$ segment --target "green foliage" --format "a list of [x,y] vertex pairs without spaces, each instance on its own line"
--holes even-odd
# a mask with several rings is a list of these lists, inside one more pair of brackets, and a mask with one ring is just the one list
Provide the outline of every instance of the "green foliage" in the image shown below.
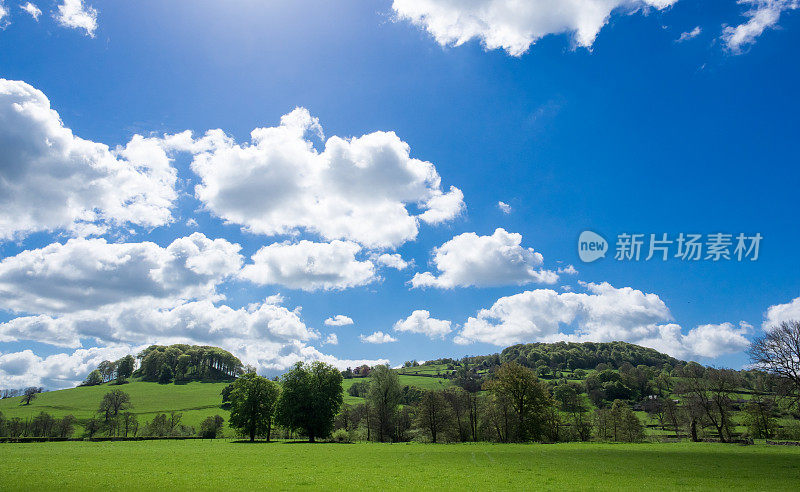
[[339,443],[351,443],[352,441],[350,434],[346,430],[342,429],[338,429],[332,433],[331,437],[331,441]]
[[199,436],[208,439],[214,439],[222,436],[222,430],[224,423],[224,418],[219,415],[207,417],[200,425]]
[[401,389],[398,374],[386,365],[378,365],[373,368],[370,374],[370,387],[367,400],[375,416],[374,423],[376,430],[376,437],[382,442],[391,437],[393,425],[401,397]]
[[96,370],[91,371],[84,380],[82,384],[84,386],[95,386],[103,383],[103,379],[102,375],[99,370],[95,369]]
[[282,390],[278,405],[275,421],[293,431],[302,431],[312,443],[317,438],[327,438],[333,430],[334,419],[343,402],[342,389],[342,375],[337,369],[330,365],[318,361],[308,365],[299,362],[281,378]]
[[153,345],[139,353],[137,357],[140,361],[140,369],[135,373],[147,381],[157,381],[166,383],[168,379],[182,382],[199,380],[210,381],[225,381],[243,373],[243,366],[240,360],[229,352],[217,347],[177,344],[168,346]]
[[522,442],[530,440],[541,440],[545,437],[546,429],[546,420],[545,410],[553,404],[544,385],[540,382],[531,369],[522,366],[514,361],[503,365],[494,373],[494,378],[487,383],[488,389],[494,393],[497,397],[510,403],[515,415],[517,425],[514,440]]
[[248,435],[251,442],[255,440],[256,436],[265,436],[268,442],[270,440],[273,416],[279,396],[280,389],[276,383],[254,373],[248,373],[240,377],[234,382],[230,395],[231,406],[230,423],[231,427],[235,428]]

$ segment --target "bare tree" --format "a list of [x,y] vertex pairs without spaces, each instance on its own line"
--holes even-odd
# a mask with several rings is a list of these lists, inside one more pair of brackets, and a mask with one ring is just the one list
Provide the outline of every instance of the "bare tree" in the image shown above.
[[[730,437],[731,429],[734,425],[731,419],[732,407],[731,395],[741,383],[741,378],[737,372],[729,369],[704,368],[698,364],[688,364],[683,373],[683,379],[678,386],[678,392],[683,394],[692,415],[700,415],[715,428],[722,442],[727,442]],[[694,420],[691,425],[696,426]],[[694,439],[694,429],[692,433]]]
[[800,321],[793,320],[784,322],[767,330],[764,335],[754,339],[748,351],[750,359],[754,366],[776,376],[787,383],[791,388],[790,392],[795,404],[800,403]]

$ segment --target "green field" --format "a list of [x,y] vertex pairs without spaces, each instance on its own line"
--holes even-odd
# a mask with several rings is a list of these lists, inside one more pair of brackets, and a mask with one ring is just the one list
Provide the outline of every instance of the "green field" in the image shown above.
[[0,444],[0,473],[3,490],[57,489],[62,490],[119,488],[126,489],[305,489],[348,490],[363,489],[503,489],[591,490],[596,489],[635,490],[796,490],[800,480],[800,448],[759,445],[749,446],[696,443],[668,444],[618,444],[576,443],[545,445],[485,444],[434,445],[428,444],[315,444],[279,442],[250,444],[229,441],[80,442]]
[[107,384],[56,391],[39,394],[29,405],[21,405],[19,397],[0,400],[0,410],[6,418],[19,417],[23,419],[30,418],[43,411],[57,417],[71,414],[80,419],[90,418],[97,410],[104,394],[114,389],[120,389],[130,395],[133,406],[131,412],[137,414],[141,427],[159,413],[181,412],[183,415],[181,424],[197,427],[206,416],[218,414],[228,420],[229,412],[221,407],[222,401],[221,391],[229,383],[209,383],[193,382],[179,385],[173,384],[164,385],[147,382],[133,382],[123,385],[113,385]]

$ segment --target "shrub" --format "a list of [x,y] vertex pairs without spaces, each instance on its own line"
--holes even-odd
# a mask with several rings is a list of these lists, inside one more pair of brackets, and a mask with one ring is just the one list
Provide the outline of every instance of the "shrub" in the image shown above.
[[339,443],[351,443],[352,441],[350,434],[346,430],[342,429],[338,429],[333,433],[331,437],[331,441]]

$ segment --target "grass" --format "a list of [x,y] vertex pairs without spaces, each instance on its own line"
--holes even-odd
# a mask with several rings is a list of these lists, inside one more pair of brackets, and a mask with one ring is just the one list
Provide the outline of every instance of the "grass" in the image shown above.
[[142,426],[159,413],[181,412],[183,415],[181,424],[197,427],[205,417],[219,414],[228,420],[229,412],[221,407],[222,402],[221,391],[229,383],[210,383],[194,382],[178,385],[173,384],[163,385],[157,383],[137,381],[122,385],[105,384],[96,386],[75,388],[43,393],[39,395],[28,405],[21,405],[19,397],[0,400],[0,410],[6,418],[19,417],[23,419],[30,418],[43,411],[58,417],[71,414],[80,419],[89,418],[96,412],[104,395],[113,389],[120,389],[130,395],[133,406],[131,412],[137,415]]
[[795,490],[800,480],[800,448],[769,446],[743,446],[701,443],[647,444],[564,443],[551,445],[477,444],[440,445],[422,444],[334,444],[242,443],[218,441],[74,442],[26,444],[0,444],[0,476],[4,477],[2,490],[57,489],[61,490],[124,489],[294,489],[352,490],[357,489],[452,489],[639,490]]
[[[71,414],[80,419],[87,419],[95,414],[104,395],[114,389],[120,389],[130,395],[133,407],[130,411],[138,416],[140,427],[159,413],[179,412],[183,414],[181,424],[199,428],[200,422],[207,417],[219,414],[227,421],[229,417],[229,411],[220,407],[222,403],[221,391],[229,383],[213,383],[193,382],[178,385],[174,384],[163,385],[151,382],[134,381],[123,385],[104,384],[96,386],[67,389],[39,394],[29,405],[21,405],[21,397],[10,398],[0,400],[0,412],[7,418],[19,417],[23,419],[31,418],[43,411],[57,417]],[[430,377],[399,375],[401,385],[415,386],[426,389],[440,389],[452,384],[450,380]],[[363,403],[365,399],[350,396],[346,390],[356,382],[368,381],[368,378],[345,379],[343,385],[345,402],[349,404]],[[83,431],[79,429],[75,436],[80,436]]]

